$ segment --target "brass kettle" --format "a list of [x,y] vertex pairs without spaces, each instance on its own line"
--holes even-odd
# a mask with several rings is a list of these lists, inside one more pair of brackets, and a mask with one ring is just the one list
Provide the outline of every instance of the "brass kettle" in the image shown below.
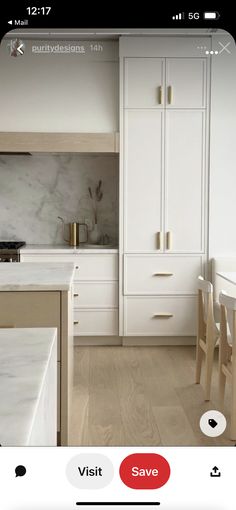
[[[66,224],[64,220],[62,217],[58,216],[58,219],[62,222],[63,226],[63,237],[64,241],[68,243],[70,246],[75,247],[88,242],[88,227],[86,223],[82,223],[74,222]],[[85,231],[86,231],[86,240],[84,241],[80,241],[80,227],[83,226]],[[69,234],[69,238],[66,238],[65,232],[66,228],[67,224]]]

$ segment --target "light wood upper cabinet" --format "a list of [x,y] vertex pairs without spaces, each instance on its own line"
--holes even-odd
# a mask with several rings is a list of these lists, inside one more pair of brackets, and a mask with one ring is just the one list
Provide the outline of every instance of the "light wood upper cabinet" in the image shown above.
[[166,108],[204,108],[206,101],[206,63],[205,59],[195,58],[166,58]]
[[124,196],[125,230],[125,251],[150,251],[158,249],[158,234],[161,230],[162,192],[162,144],[163,122],[163,111],[148,109],[138,110],[127,110],[125,113],[125,124],[124,129],[125,133],[124,142],[125,164],[124,171]]
[[165,59],[157,58],[129,58],[125,60],[125,92],[124,90],[125,98],[125,108],[162,108],[165,100],[164,93],[164,63]]
[[[204,249],[204,192],[205,170],[204,166],[205,134],[205,112],[200,110],[174,110],[166,112],[165,162],[165,216],[166,247],[167,251],[182,252],[202,252]],[[170,231],[170,244],[168,250],[167,237]]]

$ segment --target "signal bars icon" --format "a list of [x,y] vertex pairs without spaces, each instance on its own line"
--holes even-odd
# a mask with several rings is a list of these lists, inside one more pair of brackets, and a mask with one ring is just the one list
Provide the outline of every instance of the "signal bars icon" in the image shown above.
[[184,19],[184,13],[179,13],[173,16],[172,17],[173,20],[179,20]]

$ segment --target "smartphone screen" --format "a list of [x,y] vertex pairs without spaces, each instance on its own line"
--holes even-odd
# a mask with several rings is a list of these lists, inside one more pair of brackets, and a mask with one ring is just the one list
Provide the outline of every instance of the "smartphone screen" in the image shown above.
[[92,14],[84,18],[74,10],[38,4],[4,8],[1,24],[0,62],[0,445],[1,510],[68,510],[76,507],[142,510],[159,507],[168,510],[235,510],[234,475],[236,436],[236,254],[235,205],[236,55],[234,34],[224,10],[162,10],[158,20],[142,19],[104,21]]

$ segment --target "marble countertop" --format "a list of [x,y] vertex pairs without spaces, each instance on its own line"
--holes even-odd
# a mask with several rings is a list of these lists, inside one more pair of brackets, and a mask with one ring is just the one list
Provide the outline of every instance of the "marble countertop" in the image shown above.
[[24,262],[20,263],[6,263],[0,264],[0,291],[41,291],[54,290],[59,291],[70,290],[73,282],[74,270],[74,264],[71,262],[64,263],[60,262],[59,263],[37,262]]
[[236,272],[220,272],[222,271],[216,273],[216,274],[226,280],[236,285]]
[[53,346],[57,336],[56,328],[29,328],[25,329],[11,328],[9,329],[0,329],[0,357],[1,361],[0,366],[0,444],[3,446],[27,446],[32,428],[45,377]]
[[83,244],[78,247],[72,247],[68,245],[46,245],[42,244],[34,245],[26,245],[19,250],[21,254],[27,253],[27,254],[48,253],[69,253],[73,254],[86,253],[118,253],[118,247],[111,245],[91,245]]

